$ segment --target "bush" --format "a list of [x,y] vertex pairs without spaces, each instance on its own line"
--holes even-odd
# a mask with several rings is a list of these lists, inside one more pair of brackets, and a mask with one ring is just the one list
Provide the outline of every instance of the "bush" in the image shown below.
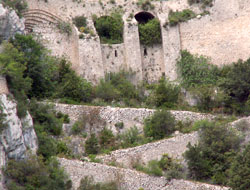
[[62,21],[58,23],[57,26],[57,27],[61,33],[66,33],[69,37],[72,33],[72,27],[70,23],[64,22]]
[[153,88],[153,90],[150,96],[148,97],[147,102],[150,105],[155,105],[158,107],[174,108],[177,106],[180,93],[180,87],[169,82],[169,81],[162,77],[159,81],[159,83],[154,85]]
[[239,151],[239,146],[241,141],[240,137],[236,135],[234,131],[224,126],[214,122],[202,121],[199,124],[201,129],[199,133],[200,138],[198,144],[193,146],[189,144],[188,149],[185,153],[185,158],[186,158],[190,174],[189,174],[191,178],[199,180],[212,180],[213,183],[225,185],[227,183],[228,175],[226,171],[230,168],[231,162],[234,158],[236,152]]
[[123,41],[123,28],[124,24],[122,18],[122,16],[118,13],[113,13],[109,16],[103,16],[99,18],[95,18],[94,23],[96,30],[100,38],[101,42],[102,43],[115,44],[122,43]]
[[5,177],[7,177],[7,186],[8,190],[32,190],[36,189],[45,190],[67,190],[71,189],[72,183],[65,174],[63,170],[59,168],[59,163],[55,159],[51,159],[47,164],[44,164],[41,159],[35,157],[31,157],[26,160],[19,161],[9,160],[4,172]]
[[88,154],[97,154],[99,151],[98,139],[97,139],[95,134],[91,134],[89,138],[86,140],[85,145],[85,152]]
[[160,21],[157,19],[151,19],[153,20],[149,20],[147,23],[143,23],[139,24],[139,35],[141,44],[148,46],[151,45],[157,44],[161,44],[162,40],[161,35]]
[[181,54],[181,58],[177,63],[178,71],[181,78],[182,85],[185,87],[194,87],[200,85],[215,85],[220,76],[220,72],[218,68],[214,65],[208,64],[208,59],[202,56],[198,57],[199,56],[194,56],[187,51],[182,51]]
[[145,11],[151,10],[155,8],[155,7],[152,3],[151,5],[151,0],[138,0],[137,5],[140,7]]
[[115,137],[112,132],[112,131],[108,129],[105,127],[100,133],[99,137],[99,141],[101,149],[105,149],[112,150],[115,148]]
[[250,174],[250,166],[249,168],[250,162],[250,145],[248,144],[244,150],[242,151],[244,152],[240,152],[233,161],[232,165],[229,172],[229,181],[228,185],[234,190],[244,190],[249,188],[250,186],[250,182],[249,178]]
[[[28,85],[23,85],[24,89],[27,88],[28,92],[25,90],[25,92],[29,98],[33,97],[40,98],[46,98],[52,95],[55,90],[55,80],[56,80],[55,76],[57,76],[56,72],[56,68],[55,59],[52,57],[48,56],[48,52],[43,45],[33,39],[33,37],[29,35],[25,36],[23,35],[17,34],[14,39],[10,41],[18,50],[23,56],[22,60],[17,61],[23,66],[15,67],[19,68],[25,67],[23,71],[23,78],[26,79],[30,78],[31,88],[25,87]],[[21,91],[20,90],[15,87],[16,90]],[[10,83],[8,80],[8,84]]]
[[53,111],[53,106],[51,105],[46,104],[38,103],[33,99],[32,99],[29,106],[30,107],[29,109],[32,116],[33,120],[36,125],[40,125],[42,128],[40,132],[44,132],[47,134],[58,136],[61,134],[62,130],[62,121],[56,117],[56,113],[54,112]]
[[227,68],[227,71],[223,80],[221,80],[220,86],[224,89],[227,94],[231,96],[232,100],[232,101],[241,102],[239,103],[245,102],[247,101],[250,93],[250,77],[249,79],[250,71],[250,59],[248,59],[248,60],[244,62],[240,60],[236,63],[232,63],[234,64],[229,68]]
[[131,78],[133,74],[129,72],[121,71],[118,73],[112,73],[106,74],[105,79],[100,81],[100,83],[96,88],[96,95],[97,97],[109,102],[112,102],[113,100],[118,101],[123,101],[128,105],[130,104],[132,100],[140,100],[139,93],[138,89],[131,83],[129,79]]
[[20,18],[22,15],[22,11],[23,13],[26,9],[27,11],[28,6],[26,1],[24,0],[3,0],[3,5],[6,6],[7,6],[13,9],[13,11],[14,9]]
[[169,111],[165,110],[159,110],[155,112],[153,116],[145,120],[144,132],[146,137],[151,137],[156,140],[161,139],[170,135],[175,131],[175,123],[176,125],[175,119]]
[[213,6],[213,0],[188,0],[188,2],[190,5],[194,4],[201,3],[203,8],[207,7],[208,5],[209,7]]
[[180,22],[185,22],[191,19],[196,17],[196,15],[193,11],[188,9],[184,9],[184,10],[180,12],[179,11],[173,12],[172,9],[169,13],[168,17],[170,26],[174,26],[178,24]]
[[58,85],[56,89],[55,97],[63,98],[67,98],[68,100],[72,100],[76,102],[90,102],[93,97],[93,91],[91,83],[88,82],[84,79],[79,76],[70,68],[70,63],[66,61],[68,60],[62,59],[60,59],[58,65],[58,77],[57,82],[58,80]]
[[77,16],[73,18],[73,23],[75,24],[79,31],[80,31],[80,28],[83,27],[87,27],[88,21],[87,23],[87,18],[83,15],[81,16]]
[[144,141],[143,136],[140,135],[139,132],[138,128],[135,126],[131,128],[126,131],[119,136],[119,139],[121,139],[121,146],[124,148],[132,147],[137,146],[143,144],[144,144],[145,139]]
[[85,178],[81,179],[80,185],[78,189],[76,190],[118,190],[118,186],[116,182],[103,183],[99,183],[95,184],[93,180],[94,179],[87,176]]

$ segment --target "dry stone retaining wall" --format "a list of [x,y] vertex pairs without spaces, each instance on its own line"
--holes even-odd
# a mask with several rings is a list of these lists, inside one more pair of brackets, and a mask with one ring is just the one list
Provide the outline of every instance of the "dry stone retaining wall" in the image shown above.
[[73,183],[73,190],[76,190],[79,186],[80,180],[86,176],[92,176],[95,182],[103,182],[116,181],[120,185],[120,189],[127,190],[137,190],[142,187],[145,190],[228,190],[228,188],[224,187],[217,186],[199,183],[189,181],[181,180],[173,180],[169,182],[163,177],[156,177],[150,176],[140,172],[135,171],[128,169],[124,169],[95,163],[76,161],[78,160],[70,160],[59,158],[58,159],[61,165],[65,169]]
[[[115,124],[119,122],[123,122],[124,123],[124,127],[121,132],[130,128],[134,126],[138,127],[139,130],[142,130],[144,119],[152,115],[152,114],[156,111],[152,109],[140,108],[127,108],[109,107],[90,106],[80,105],[76,105],[60,104],[56,103],[55,106],[55,110],[59,112],[60,111],[65,114],[68,114],[72,122],[74,122],[78,120],[83,114],[87,114],[94,110],[98,110],[100,118],[101,118],[105,121],[107,126],[111,128],[115,133],[119,131],[116,129]],[[171,111],[171,112],[178,121],[194,121],[206,119],[212,119],[216,116],[214,116],[210,114],[205,114],[187,111]]]
[[183,154],[187,149],[186,145],[187,146],[189,142],[193,145],[197,143],[198,141],[198,135],[197,131],[189,134],[182,134],[178,135],[175,137],[167,139],[162,140],[157,142],[145,144],[146,145],[138,146],[133,148],[123,149],[111,152],[111,154],[106,155],[97,157],[99,158],[105,163],[109,163],[114,162],[127,168],[132,168],[132,165],[136,163],[135,162],[139,161],[139,163],[143,164],[147,164],[149,161],[154,160],[160,160],[163,154],[168,154],[170,157],[175,158],[181,161],[185,161],[183,159]]

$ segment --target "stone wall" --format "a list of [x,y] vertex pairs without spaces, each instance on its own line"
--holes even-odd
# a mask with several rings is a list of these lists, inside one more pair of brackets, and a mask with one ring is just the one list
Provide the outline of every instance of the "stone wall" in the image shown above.
[[[55,110],[60,111],[65,114],[68,114],[72,122],[74,122],[81,118],[82,115],[86,115],[90,113],[97,113],[101,119],[105,121],[106,125],[112,129],[114,133],[122,132],[134,126],[135,126],[141,131],[142,131],[144,119],[152,115],[156,111],[152,109],[138,108],[131,108],[105,107],[91,106],[77,105],[59,104],[55,104]],[[215,116],[209,114],[205,114],[187,111],[171,111],[176,120],[187,121],[194,121],[206,119],[213,119]],[[120,130],[115,127],[115,123],[124,122],[124,128]]]
[[147,47],[141,45],[141,54],[143,66],[142,65],[143,71],[143,78],[145,82],[152,83],[156,82],[162,77],[160,76],[165,76],[165,67],[163,57],[164,59],[162,47],[161,45],[155,45]]
[[187,149],[186,145],[187,146],[190,142],[193,145],[197,143],[198,141],[198,135],[197,131],[189,134],[180,134],[175,137],[158,141],[156,142],[150,143],[132,148],[118,150],[114,151],[107,155],[102,156],[98,156],[103,162],[107,164],[113,162],[114,162],[119,165],[128,168],[132,168],[134,163],[138,162],[142,164],[147,164],[149,161],[154,160],[160,160],[163,154],[167,154],[172,158],[173,158],[177,159],[184,163],[183,154]]
[[104,69],[105,73],[114,72],[118,72],[121,70],[125,70],[125,49],[124,44],[117,44],[111,45],[103,44],[101,45],[102,53],[102,58],[104,66]]
[[107,182],[114,181],[118,183],[120,189],[129,190],[137,190],[141,188],[145,190],[204,190],[228,190],[229,188],[212,185],[201,183],[182,180],[174,180],[168,181],[163,177],[155,177],[139,172],[128,169],[124,169],[105,165],[96,163],[87,162],[83,162],[75,160],[70,160],[59,158],[58,159],[61,165],[69,175],[69,176],[73,183],[73,190],[76,190],[79,186],[80,180],[86,176],[93,177],[94,182]]
[[[108,50],[107,46],[100,47],[99,41],[90,40],[88,41],[79,40],[78,46],[75,38],[75,43],[68,43],[60,40],[54,40],[62,42],[59,44],[54,43],[49,47],[54,51],[58,51],[61,46],[60,51],[64,51],[72,59],[73,57],[78,58],[70,50],[77,52],[78,49],[80,56],[79,64],[74,63],[76,71],[89,80],[95,83],[104,76],[105,72],[116,71],[120,68],[130,69],[136,73],[135,83],[146,78],[149,82],[157,80],[162,73],[171,80],[177,79],[176,64],[176,60],[178,59],[180,51],[186,49],[194,54],[200,54],[211,57],[211,63],[218,65],[229,64],[240,59],[244,60],[248,58],[250,49],[250,42],[248,35],[250,28],[250,23],[249,19],[250,13],[250,7],[248,1],[240,0],[216,0],[213,7],[207,9],[211,14],[193,19],[185,23],[182,23],[175,27],[170,27],[165,25],[170,10],[182,10],[188,8],[193,10],[199,14],[203,11],[199,6],[195,5],[190,7],[186,0],[170,1],[159,1],[153,2],[155,9],[148,11],[161,20],[162,46],[150,50],[158,52],[154,56],[145,58],[144,53],[140,47],[137,22],[133,17],[131,20],[130,16],[142,11],[144,11],[136,4],[137,0],[130,1],[120,0],[116,0],[114,5],[107,0],[99,1],[95,0],[89,1],[78,1],[66,0],[58,2],[57,0],[51,0],[47,2],[36,0],[29,0],[28,2],[30,9],[42,9],[60,16],[64,20],[71,22],[73,17],[83,15],[87,17],[92,28],[93,28],[93,23],[91,19],[91,15],[95,14],[99,16],[110,14],[115,8],[119,7],[124,10],[123,21],[124,19],[124,44],[117,45],[117,50],[125,55],[118,58],[112,57],[113,61],[106,56],[114,54],[112,49]],[[57,35],[53,37],[57,39]],[[66,47],[70,47],[67,51]],[[157,70],[161,68],[161,71]]]

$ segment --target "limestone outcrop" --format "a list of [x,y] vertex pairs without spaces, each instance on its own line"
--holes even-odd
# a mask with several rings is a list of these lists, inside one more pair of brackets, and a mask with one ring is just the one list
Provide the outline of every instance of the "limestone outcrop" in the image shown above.
[[[21,119],[17,116],[17,105],[14,100],[12,100],[5,94],[0,95],[1,117],[2,121],[1,125],[0,142],[0,168],[4,167],[8,159],[14,159],[18,160],[26,158],[26,153],[29,151],[34,154],[37,152],[38,146],[37,137],[33,127],[33,120],[28,112],[25,117]],[[2,188],[0,182],[0,189]]]
[[3,40],[7,40],[11,37],[13,37],[16,33],[20,33],[23,34],[24,32],[25,27],[24,23],[24,19],[20,19],[14,10],[10,10],[2,6],[4,5],[0,4],[0,42]]

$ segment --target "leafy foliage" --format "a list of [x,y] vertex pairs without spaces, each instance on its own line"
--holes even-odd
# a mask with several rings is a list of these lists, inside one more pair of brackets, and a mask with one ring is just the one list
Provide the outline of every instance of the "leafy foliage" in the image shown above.
[[88,154],[97,154],[99,152],[99,148],[98,139],[97,139],[95,134],[91,134],[89,138],[86,140],[85,145],[85,152]]
[[175,119],[168,110],[159,110],[155,112],[153,116],[145,120],[144,132],[146,137],[151,137],[156,140],[161,139],[170,135],[174,132],[175,128],[175,123],[176,125]]
[[123,41],[123,28],[124,24],[122,18],[122,16],[118,13],[114,12],[109,16],[103,16],[99,18],[95,18],[94,22],[96,30],[100,38],[101,42],[102,43],[115,44],[122,43]]
[[149,45],[160,44],[162,42],[161,33],[160,22],[157,18],[149,20],[147,23],[140,23],[138,27],[139,27],[139,35],[141,44],[149,46]]
[[242,190],[249,189],[250,185],[250,166],[249,168],[250,162],[250,145],[248,144],[244,150],[242,151],[244,152],[239,153],[234,160],[230,169],[229,175],[230,177],[229,182],[229,186],[232,187],[233,190]]
[[187,51],[182,51],[181,54],[181,58],[177,63],[178,71],[181,77],[182,83],[184,87],[190,87],[199,85],[210,84],[214,85],[218,79],[220,74],[220,72],[218,68],[214,65],[208,64],[208,59],[202,56],[198,57],[191,54]]
[[151,3],[151,0],[138,0],[137,5],[143,9],[145,11],[152,10],[156,7]]
[[2,0],[2,1],[5,7],[6,6],[7,6],[11,8],[16,11],[16,13],[19,15],[17,16],[22,16],[22,12],[26,10],[28,8],[26,0]]
[[123,71],[118,72],[120,73],[110,73],[106,75],[104,80],[101,80],[99,85],[96,88],[96,97],[100,98],[108,102],[117,101],[124,101],[125,105],[130,105],[133,100],[140,100],[139,92],[137,88],[129,80],[132,75],[131,73]]
[[118,187],[116,183],[115,182],[103,183],[98,183],[96,184],[94,183],[92,178],[86,176],[85,178],[81,179],[80,185],[78,189],[76,190],[118,190]]
[[196,15],[192,10],[188,9],[185,9],[181,11],[177,11],[175,12],[171,10],[169,13],[168,17],[170,26],[174,26],[178,24],[180,22],[185,22],[191,19],[196,17]]
[[194,4],[201,3],[203,8],[208,7],[206,6],[212,7],[213,5],[213,0],[188,0],[188,2],[190,5]]
[[34,157],[28,158],[30,159],[19,161],[9,160],[7,165],[4,171],[5,176],[8,178],[7,183],[8,190],[31,190],[35,189],[44,190],[67,190],[71,189],[72,183],[68,179],[63,170],[59,168],[59,163],[55,159],[51,159],[48,163],[44,164],[41,159]]
[[69,37],[72,33],[72,28],[71,24],[67,22],[62,21],[58,23],[57,26],[57,27],[61,33],[66,33]]
[[191,178],[199,180],[207,180],[211,179],[213,183],[226,185],[228,176],[227,171],[230,167],[232,161],[236,153],[239,149],[240,141],[241,143],[241,138],[235,134],[233,130],[227,128],[227,127],[214,122],[209,122],[205,120],[205,121],[199,123],[201,130],[199,133],[200,137],[198,144],[193,146],[189,144],[188,147],[189,148],[185,153],[185,157],[187,160],[187,162],[190,173]]
[[155,105],[157,107],[173,108],[177,106],[180,93],[180,88],[179,86],[169,82],[168,80],[163,77],[162,77],[157,84],[152,85],[152,92],[150,95],[147,99],[147,104],[151,105]]
[[87,27],[87,22],[88,24],[87,19],[84,15],[80,16],[77,16],[73,18],[73,22],[76,26],[80,32],[80,28],[83,27]]

